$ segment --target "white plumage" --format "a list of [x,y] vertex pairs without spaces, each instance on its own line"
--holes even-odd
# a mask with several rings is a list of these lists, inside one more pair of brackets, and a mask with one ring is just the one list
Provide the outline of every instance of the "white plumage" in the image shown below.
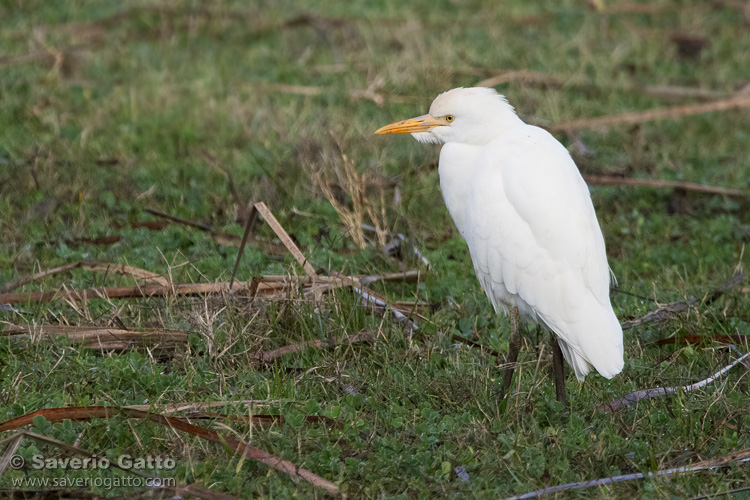
[[443,142],[439,164],[440,185],[448,209],[460,233],[468,245],[476,274],[495,310],[506,312],[516,306],[522,317],[544,325],[557,336],[564,357],[573,368],[578,379],[582,381],[592,368],[609,379],[623,369],[623,334],[609,299],[610,274],[603,239],[587,186],[566,149],[545,130],[523,123],[503,96],[488,88],[457,88],[439,95],[431,105],[429,114],[384,127],[375,132],[382,134],[411,132],[419,142]]

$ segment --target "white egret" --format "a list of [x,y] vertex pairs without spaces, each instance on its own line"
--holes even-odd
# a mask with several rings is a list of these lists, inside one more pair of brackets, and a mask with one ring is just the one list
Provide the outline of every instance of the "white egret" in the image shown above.
[[375,134],[411,133],[419,142],[445,143],[440,152],[439,169],[440,185],[445,202],[455,224],[468,245],[477,277],[495,310],[510,314],[512,328],[509,357],[511,368],[505,371],[503,394],[509,388],[520,343],[519,317],[535,322],[552,332],[554,375],[558,400],[565,401],[562,355],[572,367],[579,382],[593,369],[610,379],[623,369],[623,334],[609,299],[610,275],[603,238],[587,186],[567,150],[547,131],[524,123],[504,97],[491,88],[457,88],[441,94],[433,101],[428,114],[382,127]]

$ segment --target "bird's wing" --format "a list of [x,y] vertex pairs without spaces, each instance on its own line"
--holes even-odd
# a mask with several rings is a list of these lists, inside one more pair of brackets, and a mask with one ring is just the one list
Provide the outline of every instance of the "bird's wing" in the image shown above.
[[[548,132],[529,126],[521,137],[489,143],[478,158],[465,215],[466,237],[478,277],[495,307],[503,307],[516,296],[522,313],[540,319],[558,335],[570,349],[606,376],[613,376],[622,368],[622,333],[609,301],[609,272],[603,239],[587,187],[566,150]],[[588,371],[587,366],[575,367],[580,379]]]

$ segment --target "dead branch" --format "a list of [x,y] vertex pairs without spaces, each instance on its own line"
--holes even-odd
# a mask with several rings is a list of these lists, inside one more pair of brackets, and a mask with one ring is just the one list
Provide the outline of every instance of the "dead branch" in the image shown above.
[[694,104],[652,109],[648,110],[591,118],[573,120],[551,125],[548,130],[557,131],[563,131],[579,129],[601,129],[616,125],[627,124],[633,125],[655,120],[668,119],[674,119],[684,116],[719,111],[724,111],[750,107],[750,95],[740,94],[731,98],[699,104]]
[[[313,283],[310,277],[262,276],[250,281],[234,283],[234,289],[230,289],[230,282],[183,284],[178,284],[170,286],[156,285],[149,285],[130,287],[104,287],[88,289],[78,289],[41,292],[13,293],[0,294],[0,304],[38,303],[64,299],[69,300],[87,300],[101,298],[144,298],[170,296],[200,296],[216,294],[239,294],[248,293],[252,290],[252,295],[269,296],[284,296],[289,287],[301,286],[311,287]],[[350,282],[337,278],[321,276],[316,278],[318,284],[324,285],[323,291],[345,286]]]
[[143,329],[139,331],[135,331],[104,327],[90,326],[42,325],[34,325],[24,326],[12,325],[0,332],[0,336],[29,339],[54,336],[65,336],[72,342],[81,343],[86,348],[104,351],[124,352],[132,348],[141,346],[164,347],[187,343],[188,333],[180,330],[154,329]]
[[742,356],[709,377],[696,383],[680,387],[664,387],[648,389],[637,391],[616,399],[604,405],[599,406],[596,410],[602,413],[611,413],[623,407],[627,407],[641,400],[657,398],[680,391],[685,392],[690,392],[701,388],[713,382],[736,365],[742,363],[750,357],[750,353],[747,353]]
[[257,210],[263,217],[289,251],[303,268],[308,276],[314,277],[318,274],[302,253],[284,229],[264,202],[259,202],[254,205]]
[[317,339],[295,343],[276,349],[269,351],[265,351],[258,354],[258,359],[263,362],[267,363],[272,361],[281,356],[298,352],[311,348],[320,348],[354,344],[361,342],[368,342],[373,340],[375,333],[371,330],[364,330],[354,334],[324,339]]
[[656,179],[642,179],[596,175],[583,175],[584,179],[589,185],[610,186],[627,186],[640,187],[663,188],[672,188],[680,190],[727,196],[744,197],[750,196],[750,193],[740,189],[703,185],[695,183],[676,181],[671,181]]
[[[0,424],[0,432],[27,426],[32,424],[34,417],[41,415],[51,422],[64,420],[85,421],[95,418],[110,418],[119,414],[132,418],[150,421],[157,424],[191,434],[204,440],[226,446],[247,458],[257,461],[297,479],[303,480],[315,486],[320,487],[332,494],[336,494],[340,491],[337,485],[311,472],[296,466],[290,462],[244,442],[231,436],[220,434],[216,431],[191,424],[181,419],[148,412],[123,408],[119,409],[111,407],[94,406],[84,407],[52,408],[39,410],[7,421]],[[61,443],[66,447],[71,446]]]
[[[623,330],[654,321],[662,321],[671,318],[674,314],[685,311],[699,300],[694,298],[687,301],[681,301],[669,303],[659,307],[656,311],[652,311],[641,317],[636,319],[621,322],[621,326]],[[747,278],[747,274],[740,273],[735,275],[722,285],[706,293],[702,300],[705,304],[709,304],[716,300],[725,292],[735,288]]]
[[745,448],[734,452],[724,456],[716,457],[712,459],[695,463],[687,466],[668,469],[663,469],[646,473],[637,473],[615,476],[592,480],[558,485],[552,486],[516,496],[508,497],[502,500],[517,500],[540,497],[548,494],[571,490],[581,489],[599,486],[606,486],[615,483],[664,476],[701,471],[725,466],[731,463],[742,463],[750,461],[750,448]]
[[[269,275],[254,278],[250,281],[236,282],[231,286],[229,282],[182,284],[168,286],[158,285],[149,285],[129,287],[104,287],[88,289],[70,289],[42,292],[10,293],[0,294],[0,304],[15,304],[48,302],[56,300],[78,300],[128,298],[145,298],[171,296],[200,296],[221,294],[257,296],[270,299],[287,297],[291,289],[302,287],[303,293],[311,291],[315,285],[318,292],[326,292],[358,282],[359,277],[334,276],[298,277]],[[382,281],[412,280],[419,276],[418,271],[408,271],[404,273],[386,273],[379,275],[370,275],[365,277],[367,283]]]

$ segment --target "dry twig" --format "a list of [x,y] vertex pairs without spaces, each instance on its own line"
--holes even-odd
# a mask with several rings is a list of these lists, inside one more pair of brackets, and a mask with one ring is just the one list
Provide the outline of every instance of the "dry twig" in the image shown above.
[[633,125],[655,120],[668,119],[674,119],[684,116],[719,111],[723,111],[750,107],[750,95],[744,94],[739,94],[727,99],[698,104],[693,104],[653,109],[599,117],[573,120],[552,125],[548,128],[553,131],[563,131],[579,129],[601,129],[616,125],[627,124]]
[[615,483],[664,476],[693,472],[717,468],[733,463],[742,463],[750,461],[750,448],[746,448],[734,452],[724,456],[716,457],[712,459],[695,463],[687,466],[668,469],[663,469],[646,473],[637,473],[615,476],[592,480],[557,485],[537,490],[521,495],[509,497],[502,500],[519,500],[540,497],[544,495],[570,490],[581,489],[599,486],[606,486]]
[[[154,285],[148,285],[132,287],[104,287],[88,289],[79,289],[38,292],[0,294],[0,304],[36,303],[57,300],[87,300],[101,298],[141,298],[171,296],[199,296],[217,294],[236,294],[249,293],[269,297],[284,298],[291,287],[300,287],[310,288],[313,284],[313,280],[309,277],[269,276],[261,276],[250,281],[234,283],[234,288],[230,289],[230,282],[183,284],[178,284],[170,286]],[[345,286],[349,283],[339,278],[320,276],[315,278],[316,282],[327,290]]]
[[737,197],[749,197],[750,193],[740,189],[703,185],[695,183],[678,181],[671,181],[656,179],[642,179],[596,175],[583,175],[585,182],[590,185],[609,186],[626,186],[660,188],[672,188],[684,191],[688,191]]
[[627,407],[641,400],[657,398],[680,391],[685,392],[690,392],[701,388],[713,382],[725,373],[738,364],[743,363],[750,357],[750,353],[747,353],[742,356],[709,377],[696,383],[680,387],[668,387],[647,389],[634,392],[614,400],[604,405],[598,406],[597,411],[604,413],[611,413],[623,407]]
[[113,273],[132,277],[137,280],[141,280],[148,282],[165,286],[169,286],[170,282],[162,276],[156,273],[142,269],[127,265],[119,264],[115,264],[99,261],[79,261],[81,262],[70,263],[54,268],[41,271],[32,275],[24,276],[15,280],[6,283],[0,286],[0,292],[8,292],[39,279],[51,275],[75,269],[82,269],[90,271],[96,271],[108,273]]
[[[699,299],[691,299],[688,301],[682,301],[674,302],[661,306],[655,311],[650,312],[639,318],[620,322],[623,330],[654,321],[660,321],[668,319],[674,314],[688,310],[690,306],[696,303]],[[702,300],[705,304],[709,304],[716,300],[725,292],[735,288],[747,278],[747,274],[740,273],[735,275],[726,282],[717,288],[706,293]]]
[[156,347],[163,349],[187,342],[188,333],[180,330],[152,329],[143,329],[139,331],[124,330],[124,329],[95,326],[38,325],[20,326],[12,325],[0,332],[0,336],[31,339],[38,338],[42,336],[64,336],[73,342],[80,343],[86,348],[104,351],[124,352],[135,347],[147,346],[152,349]]
[[565,89],[572,89],[585,92],[610,91],[619,91],[643,94],[658,98],[669,99],[683,99],[687,98],[708,100],[725,99],[731,96],[728,92],[699,88],[662,85],[599,85],[588,80],[569,75],[551,74],[527,70],[509,70],[477,82],[476,86],[493,87],[510,82],[546,88]]

